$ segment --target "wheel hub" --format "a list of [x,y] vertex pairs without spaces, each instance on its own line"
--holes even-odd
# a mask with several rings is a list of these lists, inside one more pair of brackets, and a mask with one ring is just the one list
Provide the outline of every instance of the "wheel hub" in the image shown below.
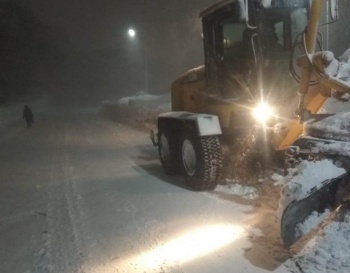
[[189,176],[193,176],[195,172],[196,168],[196,156],[194,148],[191,142],[187,139],[184,140],[182,147],[182,158],[184,167],[186,171]]
[[159,146],[160,144],[160,154],[162,158],[163,161],[167,161],[170,157],[170,150],[168,140],[164,134],[161,134],[160,141]]

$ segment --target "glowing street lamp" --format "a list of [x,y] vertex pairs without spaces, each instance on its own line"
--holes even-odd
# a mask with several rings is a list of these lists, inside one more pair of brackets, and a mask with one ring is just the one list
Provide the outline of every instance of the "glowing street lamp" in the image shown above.
[[128,34],[131,38],[135,37],[136,33],[134,29],[130,29],[128,30]]
[[[144,45],[143,50],[144,50],[145,60],[145,93],[148,93],[148,61],[147,50],[146,45]],[[133,28],[129,28],[131,29],[128,29],[128,34],[131,39],[134,39],[136,36],[136,32]]]

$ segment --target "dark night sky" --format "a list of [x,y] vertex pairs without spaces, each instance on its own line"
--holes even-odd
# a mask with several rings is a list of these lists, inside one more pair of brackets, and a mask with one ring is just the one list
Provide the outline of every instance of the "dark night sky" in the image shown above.
[[118,40],[118,35],[121,35],[127,25],[134,23],[138,24],[143,22],[143,6],[142,1],[122,1],[100,0],[56,0],[52,1],[38,0],[23,0],[18,2],[27,7],[41,20],[49,24],[55,25],[61,28],[69,37],[71,42],[82,49],[89,50],[96,49],[113,48]]
[[[145,60],[144,49],[147,48],[148,64],[149,92],[154,93],[165,93],[170,91],[170,82],[187,70],[203,63],[203,53],[201,35],[201,22],[199,18],[199,12],[216,0],[181,0],[175,1],[153,0],[31,0],[11,0],[30,11],[32,15],[44,24],[55,30],[52,35],[56,40],[56,47],[65,53],[65,57],[61,58],[61,72],[56,72],[61,77],[55,84],[63,83],[70,90],[65,92],[79,94],[79,89],[88,90],[89,94],[93,94],[100,99],[116,98],[144,90],[145,74]],[[126,32],[129,27],[134,27],[142,37],[132,42]]]
[[[201,22],[199,18],[199,12],[217,0],[179,0],[175,1],[155,0],[0,0],[0,3],[15,3],[26,9],[32,17],[44,26],[37,29],[36,43],[40,45],[40,40],[51,41],[50,49],[46,50],[46,55],[37,57],[37,62],[32,61],[38,54],[27,58],[28,65],[33,67],[33,71],[40,76],[40,82],[45,82],[45,88],[52,91],[68,100],[74,99],[78,101],[87,98],[96,101],[107,99],[116,99],[122,96],[131,95],[145,89],[145,51],[147,51],[149,92],[157,94],[170,92],[170,83],[184,72],[203,63],[203,47],[201,37]],[[330,26],[330,38],[337,41],[329,45],[338,55],[345,50],[347,45],[349,40],[348,17],[345,13],[346,8],[340,8],[341,22]],[[28,75],[24,69],[22,74],[15,73],[21,65],[19,56],[17,60],[17,68],[10,63],[18,53],[14,51],[12,57],[7,59],[7,67],[3,64],[0,68],[7,73],[7,77],[11,79],[11,73],[5,69],[12,69],[12,82],[19,81],[22,75]],[[133,27],[139,32],[139,37],[132,42],[127,35],[128,27]],[[28,85],[25,81],[18,87],[11,87],[24,89]],[[31,37],[27,38],[18,44],[30,43]],[[341,0],[339,4],[348,6],[349,1]],[[6,27],[11,31],[11,15]],[[45,73],[50,75],[49,81],[43,79]],[[36,71],[35,66],[43,66]],[[18,31],[23,37],[23,32]]]

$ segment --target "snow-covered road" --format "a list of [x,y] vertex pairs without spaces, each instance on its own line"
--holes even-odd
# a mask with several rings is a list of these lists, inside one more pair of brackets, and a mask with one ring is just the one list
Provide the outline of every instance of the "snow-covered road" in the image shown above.
[[272,269],[257,265],[246,257],[246,252],[250,250],[252,238],[262,234],[249,224],[256,216],[251,205],[239,204],[227,198],[221,198],[219,193],[199,193],[188,190],[179,177],[171,177],[164,175],[158,160],[157,151],[151,144],[147,133],[105,120],[94,109],[74,110],[57,108],[41,113],[31,129],[26,129],[22,123],[9,127],[8,137],[2,137],[0,151],[0,273],[24,272],[52,273],[93,272],[99,273],[108,272],[198,272],[205,273],[220,272],[224,273],[233,272],[288,272],[282,262],[276,262]]

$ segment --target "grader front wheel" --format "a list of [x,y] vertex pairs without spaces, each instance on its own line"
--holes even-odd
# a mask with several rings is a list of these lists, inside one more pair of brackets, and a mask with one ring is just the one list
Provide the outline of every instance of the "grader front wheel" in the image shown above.
[[180,140],[181,154],[181,170],[187,184],[192,188],[199,191],[211,190],[215,188],[220,181],[222,176],[223,162],[223,158],[219,138],[216,136],[210,136],[200,137],[192,130],[186,130],[182,135]]

